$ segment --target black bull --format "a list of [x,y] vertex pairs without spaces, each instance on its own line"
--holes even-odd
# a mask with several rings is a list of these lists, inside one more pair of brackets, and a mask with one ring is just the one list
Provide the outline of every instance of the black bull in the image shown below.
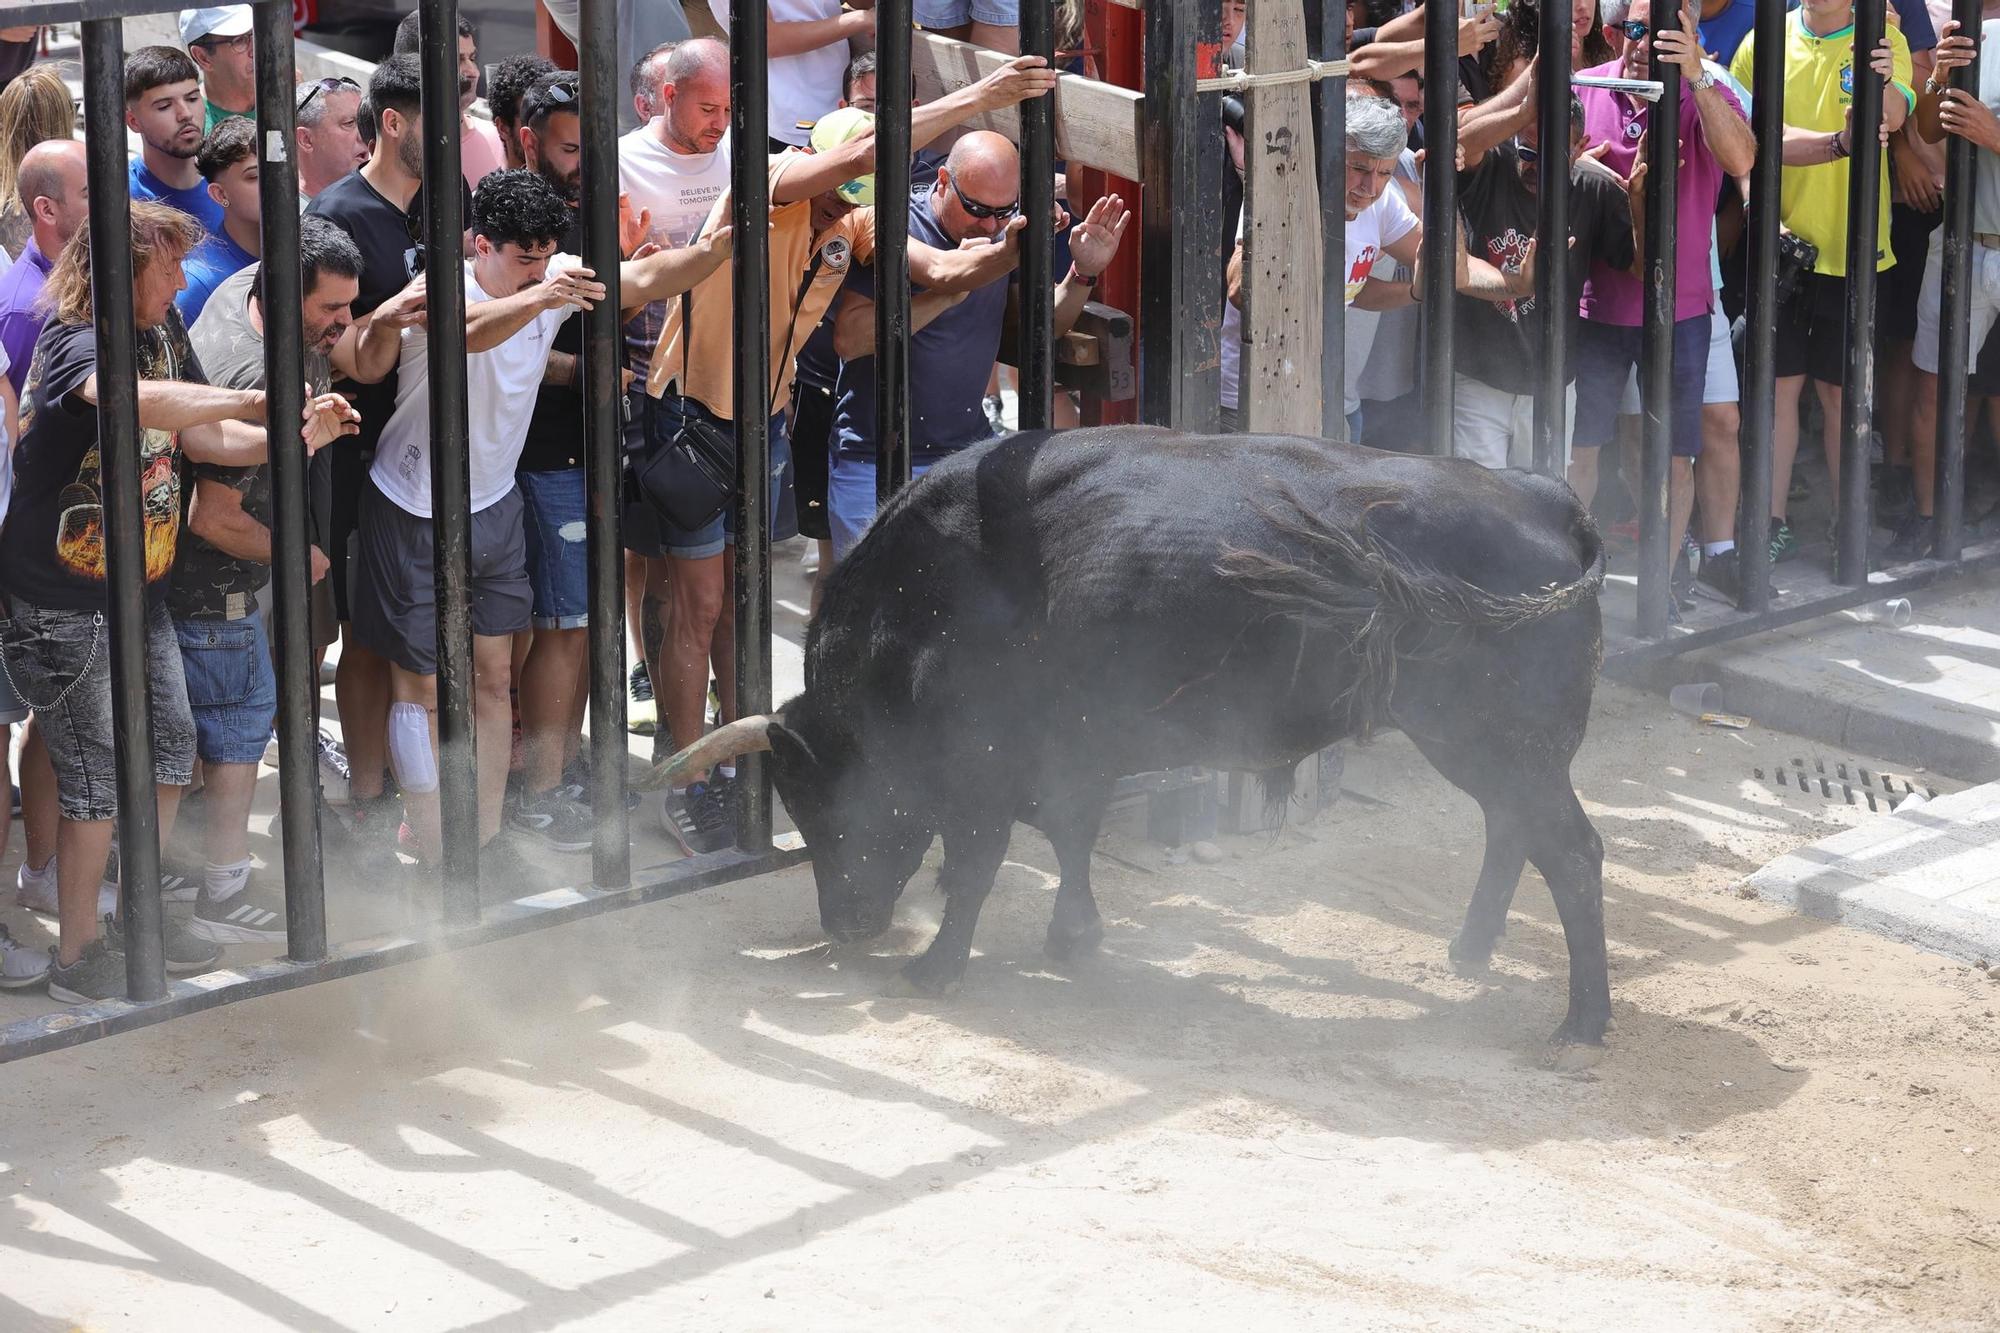
[[1192,437],[1145,427],[1020,434],[953,457],[894,499],[830,580],[805,648],[805,691],[772,717],[737,721],[661,767],[657,779],[697,770],[728,753],[769,749],[773,782],[813,853],[822,924],[837,941],[880,934],[935,835],[944,839],[946,912],[932,945],[905,970],[918,988],[938,992],[961,980],[980,908],[1021,818],[1049,837],[1062,871],[1047,947],[1060,958],[1095,947],[1103,931],[1089,885],[1090,854],[1118,776],[1186,765],[1260,771],[1280,794],[1301,757],[1386,723],[1402,730],[1445,777],[1479,801],[1486,827],[1485,861],[1451,957],[1475,967],[1489,959],[1526,860],[1548,881],[1569,949],[1569,1005],[1557,1041],[1599,1043],[1609,1020],[1599,841],[1570,783],[1600,657],[1601,544],[1587,514],[1559,481],[1285,436]]

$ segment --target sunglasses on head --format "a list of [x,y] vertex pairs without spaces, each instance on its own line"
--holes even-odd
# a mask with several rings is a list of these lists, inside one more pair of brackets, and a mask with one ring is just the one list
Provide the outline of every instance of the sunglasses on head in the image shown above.
[[956,197],[968,215],[976,219],[1010,219],[1020,211],[1020,203],[1018,199],[1011,203],[999,206],[984,204],[969,198],[953,179],[950,183]]
[[559,105],[567,105],[578,100],[579,93],[576,88],[565,82],[552,82],[543,90],[553,102]]
[[330,76],[314,81],[298,99],[295,108],[295,114],[303,112],[320,93],[331,93],[345,89],[360,92],[360,84],[352,78],[342,76]]
[[1641,41],[1647,36],[1650,30],[1650,26],[1646,21],[1634,20],[1627,20],[1618,26],[1623,35],[1630,41]]

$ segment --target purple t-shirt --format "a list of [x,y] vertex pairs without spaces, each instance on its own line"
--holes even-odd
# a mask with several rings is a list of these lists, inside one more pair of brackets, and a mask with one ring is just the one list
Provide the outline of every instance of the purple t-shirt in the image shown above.
[[[1711,225],[1724,172],[1702,136],[1695,94],[1682,84],[1677,209],[1676,321],[1701,316],[1712,309],[1710,259]],[[1604,89],[1578,88],[1587,144],[1610,144],[1602,163],[1627,179],[1636,164],[1640,136],[1649,125],[1651,104]],[[1594,262],[1583,289],[1579,308],[1584,319],[1615,326],[1636,327],[1642,323],[1643,285],[1634,275]],[[1622,75],[1622,62],[1614,61],[1581,73],[1615,77]],[[1725,87],[1716,89],[1740,116],[1742,106]]]
[[46,315],[36,307],[52,265],[30,238],[13,266],[0,276],[0,341],[11,363],[8,374],[18,397],[26,380],[39,333]]

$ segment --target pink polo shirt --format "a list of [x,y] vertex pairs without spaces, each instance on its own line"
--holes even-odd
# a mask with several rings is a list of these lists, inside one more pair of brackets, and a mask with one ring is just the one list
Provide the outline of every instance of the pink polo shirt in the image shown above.
[[[1712,308],[1710,253],[1713,219],[1724,173],[1702,134],[1695,96],[1684,80],[1680,104],[1680,151],[1678,175],[1675,321],[1707,314]],[[1587,145],[1610,144],[1602,162],[1621,177],[1629,178],[1637,160],[1639,141],[1649,124],[1653,104],[1604,89],[1578,88]],[[1642,323],[1644,285],[1634,275],[1594,262],[1581,293],[1580,310],[1584,319],[1615,326],[1636,327]],[[1622,62],[1616,61],[1580,72],[1600,76],[1622,76]],[[1733,94],[1720,86],[1717,90],[1740,115],[1743,110]]]

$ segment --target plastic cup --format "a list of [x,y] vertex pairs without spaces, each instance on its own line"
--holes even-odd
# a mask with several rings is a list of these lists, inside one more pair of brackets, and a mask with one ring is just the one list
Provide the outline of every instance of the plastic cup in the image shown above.
[[1722,691],[1719,684],[1708,682],[1677,685],[1670,688],[1669,703],[1673,709],[1689,716],[1698,718],[1704,714],[1722,711]]

